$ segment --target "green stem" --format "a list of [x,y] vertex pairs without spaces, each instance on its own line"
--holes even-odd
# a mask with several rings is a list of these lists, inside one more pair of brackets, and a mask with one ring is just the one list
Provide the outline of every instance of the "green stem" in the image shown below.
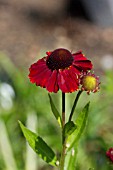
[[73,105],[70,115],[69,120],[70,122],[74,113],[75,108],[77,104],[79,98],[82,92],[83,91],[79,91],[77,95],[73,104]]
[[60,170],[64,170],[65,154],[66,146],[65,147],[66,144],[64,140],[63,142],[63,129],[65,125],[65,93],[62,93],[62,150],[60,162]]
[[65,123],[65,93],[62,93],[62,129],[64,127]]

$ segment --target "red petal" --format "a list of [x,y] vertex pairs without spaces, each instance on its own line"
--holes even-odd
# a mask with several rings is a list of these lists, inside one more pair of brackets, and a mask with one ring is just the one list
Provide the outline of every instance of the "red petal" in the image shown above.
[[29,75],[30,80],[32,83],[36,83],[36,85],[38,85],[42,87],[45,87],[45,85],[47,82],[49,78],[52,73],[51,69],[50,71],[49,69],[46,65],[45,58],[42,59],[32,65],[31,66],[29,70],[30,70],[30,74]]
[[58,83],[59,87],[62,91],[63,92],[65,93],[68,92],[68,88],[65,80],[64,72],[63,71],[59,71],[58,78]]
[[37,86],[46,87],[46,82],[47,84],[48,80],[52,73],[51,70],[47,69],[48,70],[41,72],[43,73],[38,76],[37,77],[36,84]]
[[68,79],[69,80],[67,80],[71,87],[70,88],[71,93],[72,92],[76,90],[78,90],[79,81],[76,73],[75,72],[75,68],[73,67],[69,68],[71,69],[66,70],[67,75]]
[[38,72],[40,67],[41,70],[41,68],[44,69],[44,67],[47,67],[46,64],[45,58],[41,58],[43,59],[38,60],[36,63],[32,64],[30,68],[29,67],[30,74],[28,75],[34,74],[32,73],[36,73],[36,70]]
[[70,69],[73,73],[73,74],[77,75],[75,74],[79,75],[81,72],[79,69],[74,67],[74,62],[73,64],[70,68],[72,69]]
[[90,60],[89,60],[83,55],[81,51],[79,52],[78,52],[74,54],[73,53],[74,59],[73,65],[79,70],[85,70],[83,71],[91,70],[93,66]]
[[78,89],[78,81],[76,76],[72,70],[70,69],[72,68],[68,69],[67,69],[59,71],[59,74],[58,83],[61,90],[66,93],[67,92],[72,92]]
[[[75,69],[72,65],[71,68],[69,71],[70,76],[75,83],[78,88],[79,84],[79,81],[78,78],[79,80],[78,73],[76,74],[75,70],[76,68]],[[79,71],[79,73],[80,73],[80,72]]]
[[74,58],[75,61],[80,60],[86,60],[88,59],[84,56],[86,55],[83,55],[81,51],[77,51],[79,52],[72,54]]
[[81,70],[88,71],[86,70],[91,70],[93,65],[92,64],[90,60],[81,60],[79,61],[75,61],[73,62],[73,66],[77,67],[75,68],[77,69],[83,71]]
[[50,56],[52,52],[51,51],[49,51],[45,53],[49,56]]
[[50,92],[55,92],[55,93],[59,90],[57,78],[58,76],[58,71],[56,70],[54,70],[51,75],[51,76],[48,81],[46,85],[46,89]]
[[29,78],[35,77],[40,74],[44,71],[48,69],[46,65],[42,65],[41,68],[38,64],[36,68],[35,66],[35,69],[32,69],[31,67],[30,71]]

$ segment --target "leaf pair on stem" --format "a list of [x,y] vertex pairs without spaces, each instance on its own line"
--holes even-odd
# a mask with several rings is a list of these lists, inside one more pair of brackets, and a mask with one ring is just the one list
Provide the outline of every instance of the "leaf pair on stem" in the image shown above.
[[89,103],[86,104],[86,105],[81,112],[75,122],[71,121],[72,116],[78,100],[80,94],[79,92],[79,96],[77,95],[70,115],[71,115],[68,122],[64,124],[64,126],[63,127],[62,119],[58,111],[55,106],[53,101],[50,95],[49,96],[50,101],[51,109],[59,125],[62,130],[62,148],[61,157],[59,161],[57,158],[57,157],[54,152],[46,143],[42,138],[35,133],[26,128],[23,124],[19,121],[20,126],[23,133],[30,146],[38,155],[41,158],[46,162],[51,165],[60,167],[60,170],[65,170],[63,169],[70,170],[75,170],[75,164],[77,153],[78,144],[82,134],[86,126],[87,122],[89,106]]

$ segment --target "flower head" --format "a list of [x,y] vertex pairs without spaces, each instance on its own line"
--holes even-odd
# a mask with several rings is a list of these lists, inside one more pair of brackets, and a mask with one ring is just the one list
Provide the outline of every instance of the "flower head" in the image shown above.
[[113,148],[109,148],[109,149],[106,153],[106,155],[112,163],[113,161]]
[[32,83],[36,83],[37,86],[40,86],[47,89],[50,92],[54,92],[56,93],[60,88],[61,90],[61,91],[65,93],[72,92],[78,90],[79,84],[79,76],[82,71],[85,72],[92,69],[92,65],[91,61],[86,58],[82,53],[81,51],[73,54],[69,51],[66,49],[60,48],[50,52],[46,52],[47,56],[42,58],[43,59],[39,59],[36,63],[32,64],[29,70],[30,71],[29,76],[29,78]]
[[100,82],[99,81],[99,77],[95,76],[95,74],[93,74],[90,72],[85,73],[87,72],[83,73],[81,76],[81,78],[80,82],[81,80],[80,84],[82,85],[82,90],[87,91],[88,95],[90,92],[94,92],[94,93],[98,91],[99,90],[99,86]]

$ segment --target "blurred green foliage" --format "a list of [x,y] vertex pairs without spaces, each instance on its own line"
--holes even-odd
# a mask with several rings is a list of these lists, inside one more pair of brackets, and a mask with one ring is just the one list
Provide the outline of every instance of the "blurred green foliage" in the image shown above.
[[[34,119],[30,119],[30,125],[36,124],[34,131],[35,132],[42,136],[45,141],[54,149],[52,150],[57,150],[58,156],[61,149],[61,138],[60,129],[53,115],[49,104],[49,100],[47,91],[30,83],[28,79],[28,71],[22,70],[16,67],[13,63],[8,57],[1,53],[0,56],[0,120],[0,129],[0,138],[0,170],[10,170],[12,165],[16,165],[14,170],[29,170],[27,165],[28,163],[27,158],[29,157],[29,147],[27,147],[25,139],[22,134],[22,133],[18,124],[18,120],[19,120],[26,125],[29,117],[34,115]],[[84,92],[81,96],[78,103],[77,108],[74,115],[74,120],[81,110],[88,101],[91,101],[89,120],[88,124],[79,146],[77,161],[77,165],[76,170],[89,170],[90,168],[96,170],[112,170],[113,166],[109,162],[106,157],[106,151],[109,147],[113,147],[113,74],[112,70],[110,70],[105,72],[101,79],[101,88],[99,93],[88,95]],[[41,158],[36,157],[31,159],[33,160],[32,165],[36,163],[36,167],[31,170],[49,170],[53,168],[45,163],[40,159]],[[66,107],[67,121],[68,119],[68,112],[70,112],[73,102],[75,98],[76,92],[71,94],[66,94]],[[52,97],[59,111],[61,112],[61,93],[60,91],[56,94],[51,94]],[[8,89],[8,84],[11,87],[14,95],[9,94]],[[3,87],[5,87],[5,92],[3,91]],[[7,148],[11,148],[8,151]]]

